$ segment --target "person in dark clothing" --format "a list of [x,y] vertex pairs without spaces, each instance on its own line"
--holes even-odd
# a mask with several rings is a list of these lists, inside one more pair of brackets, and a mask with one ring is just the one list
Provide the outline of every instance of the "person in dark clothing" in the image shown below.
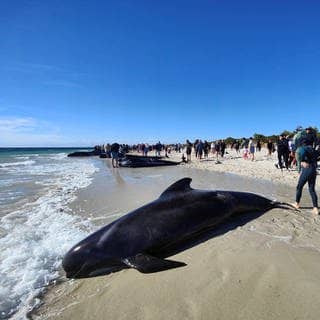
[[317,139],[316,135],[312,127],[309,127],[305,129],[306,131],[305,140],[306,138],[306,144],[309,145],[314,148],[316,147],[316,143]]
[[248,149],[249,141],[249,140],[244,137],[245,138],[242,138],[241,148]]
[[309,191],[313,205],[312,213],[316,215],[320,214],[319,213],[318,204],[318,198],[315,189],[317,173],[316,169],[317,167],[317,158],[316,151],[309,145],[307,145],[308,141],[307,139],[302,139],[301,144],[301,171],[296,189],[296,201],[293,205],[298,209],[300,205],[300,201],[302,194],[303,187],[308,181]]
[[270,140],[268,140],[267,146],[268,152],[268,156],[271,157],[272,155],[272,154],[274,147],[273,142]]
[[111,150],[112,165],[115,169],[115,167],[119,167],[118,158],[119,160],[119,153],[120,145],[118,143],[114,143],[111,145],[110,152]]
[[209,143],[205,140],[204,143],[204,149],[203,147],[204,154],[204,158],[207,159],[208,157],[208,155],[210,147]]
[[235,143],[234,147],[236,151],[236,153],[240,153],[240,142],[237,140]]
[[218,159],[220,154],[221,148],[221,141],[219,140],[217,141],[216,141],[215,145],[216,161],[220,160]]
[[200,161],[202,158],[204,148],[204,144],[203,144],[202,140],[199,140],[199,141],[196,148],[197,157],[198,157]]
[[260,153],[261,149],[261,143],[259,139],[257,142],[256,148],[258,152],[259,151]]
[[155,151],[156,155],[157,156],[161,156],[162,145],[160,141],[155,145],[155,147],[156,153]]
[[164,149],[165,151],[165,157],[168,158],[169,158],[168,154],[172,151],[170,151],[170,146],[169,145],[165,145]]
[[199,139],[196,139],[194,142],[193,146],[195,151],[195,155],[197,159],[198,157],[198,148],[197,148],[199,141]]
[[188,140],[186,140],[186,150],[187,158],[187,162],[191,161],[192,144],[189,140]]
[[280,137],[277,143],[278,162],[278,168],[281,169],[283,168],[283,162],[287,170],[289,169],[289,155],[290,153],[289,149],[289,145],[288,141],[285,136],[280,136]]
[[226,144],[223,139],[220,144],[220,148],[221,152],[220,150],[221,154],[221,157],[224,157],[226,146]]

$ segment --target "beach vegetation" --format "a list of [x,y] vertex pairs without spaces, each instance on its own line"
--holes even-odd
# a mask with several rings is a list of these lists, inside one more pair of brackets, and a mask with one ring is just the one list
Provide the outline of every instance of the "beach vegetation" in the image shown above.
[[232,137],[228,137],[224,139],[226,144],[229,145],[231,145],[236,142],[236,139]]

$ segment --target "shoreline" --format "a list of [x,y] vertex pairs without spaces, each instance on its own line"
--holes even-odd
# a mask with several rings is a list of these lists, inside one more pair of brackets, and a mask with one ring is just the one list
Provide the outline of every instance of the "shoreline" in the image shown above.
[[[212,318],[225,319],[293,319],[319,319],[320,313],[313,302],[320,298],[318,272],[318,266],[320,262],[320,250],[319,219],[315,219],[304,210],[301,214],[289,213],[280,209],[274,209],[264,215],[220,236],[211,239],[169,258],[174,260],[187,262],[186,267],[148,275],[143,275],[132,269],[121,271],[117,273],[95,278],[68,281],[54,286],[45,294],[42,306],[31,314],[33,319],[93,319],[104,318],[107,313],[109,319],[208,319]],[[192,157],[193,161],[189,164],[180,165],[181,176],[190,172],[195,187],[205,185],[208,181],[215,186],[223,185],[230,189],[233,180],[245,190],[252,188],[262,194],[264,190],[270,196],[279,196],[285,200],[294,199],[294,190],[298,175],[296,171],[282,172],[274,167],[275,159],[269,160],[259,159],[255,162],[241,159],[225,159],[222,164],[216,164],[212,161],[200,161]],[[155,176],[160,172],[172,176],[175,168],[155,170],[112,169],[108,160],[101,161],[115,178],[125,172],[132,172],[133,177],[138,176],[141,172],[151,176],[154,171],[154,178],[150,178],[150,187],[158,178],[160,186],[151,191],[141,203],[154,197],[166,182]],[[126,205],[121,204],[119,211],[137,207],[136,201],[130,199]],[[305,188],[302,203],[311,204],[307,188]],[[130,179],[128,189],[123,195],[125,200],[135,185]],[[181,160],[182,153],[172,153],[169,160]],[[96,190],[93,185],[91,193],[98,200],[105,195],[95,194]],[[234,166],[226,172],[223,168]],[[266,167],[263,171],[260,167],[260,163]],[[211,175],[215,177],[217,181],[212,181]],[[293,305],[292,301],[300,301]]]

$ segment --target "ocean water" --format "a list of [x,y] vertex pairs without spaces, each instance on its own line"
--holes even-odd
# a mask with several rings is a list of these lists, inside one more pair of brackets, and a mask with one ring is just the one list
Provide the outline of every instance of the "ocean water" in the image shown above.
[[91,184],[94,175],[98,169],[93,159],[68,158],[67,154],[75,150],[67,149],[29,148],[18,149],[1,148],[0,153],[0,319],[23,319],[39,302],[38,295],[53,281],[59,277],[59,271],[61,267],[61,257],[69,249],[70,245],[87,235],[91,227],[90,223],[87,219],[71,214],[69,204],[75,200],[77,192]]

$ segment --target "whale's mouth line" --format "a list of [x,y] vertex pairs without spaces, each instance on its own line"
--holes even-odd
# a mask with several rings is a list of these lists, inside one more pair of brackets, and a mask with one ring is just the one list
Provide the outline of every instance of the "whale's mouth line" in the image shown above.
[[82,278],[90,274],[90,269],[96,270],[95,266],[94,265],[90,266],[89,267],[86,261],[85,263],[81,264],[81,266],[75,271],[74,269],[71,271],[64,270],[66,271],[66,277],[69,278],[73,279],[78,278]]
[[82,268],[75,273],[66,273],[66,277],[70,279],[78,279],[82,278],[95,277],[105,275],[128,268],[124,265],[123,266],[117,265],[119,266],[103,267],[99,268],[92,271],[91,272],[83,273],[81,271]]
[[75,272],[72,271],[66,272],[66,277],[70,279],[76,279],[80,278],[93,277],[101,275],[105,275],[114,272],[127,268],[128,267],[124,264],[120,262],[118,263],[114,262],[108,266],[105,265],[108,263],[101,263],[94,265],[89,266],[85,263]]
[[128,267],[124,265],[119,266],[121,265],[117,266],[108,267],[97,269],[89,273],[89,277],[94,277],[108,274],[124,269],[128,268]]
[[82,277],[78,276],[81,270],[82,270],[82,266],[81,268],[76,271],[77,272],[66,272],[66,277],[69,279],[81,278]]

